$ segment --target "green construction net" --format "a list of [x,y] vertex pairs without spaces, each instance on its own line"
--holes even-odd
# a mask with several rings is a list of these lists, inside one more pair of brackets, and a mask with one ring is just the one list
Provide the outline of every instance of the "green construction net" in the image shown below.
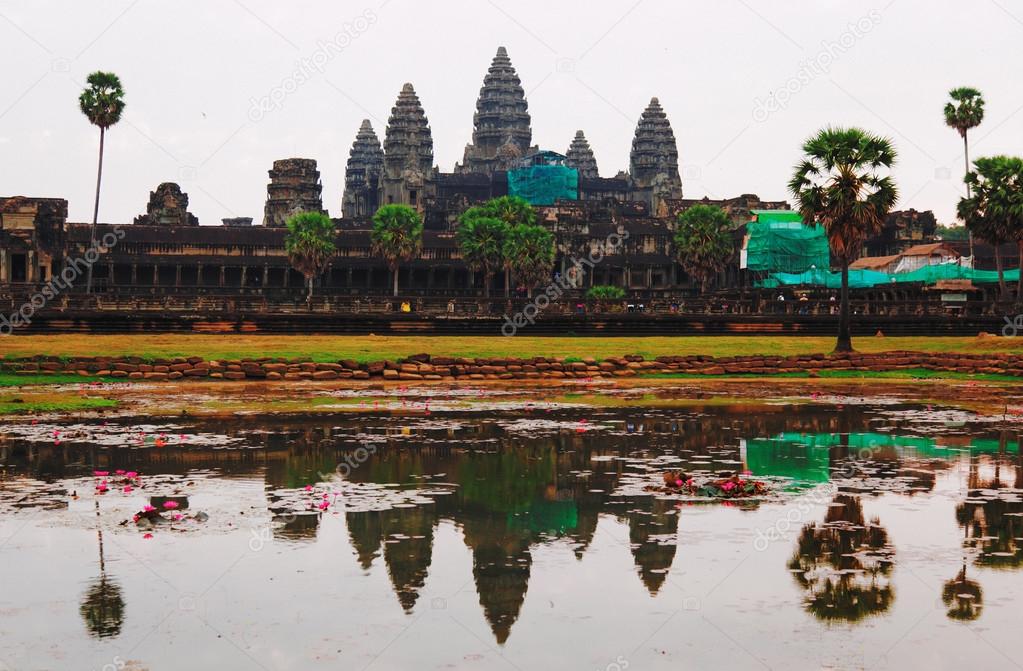
[[800,273],[817,268],[830,268],[829,246],[823,226],[804,226],[797,212],[787,211],[754,211],[757,220],[747,224],[747,241],[744,249],[745,267],[753,271],[772,273]]
[[[856,289],[903,283],[919,283],[930,285],[943,280],[969,280],[975,283],[991,283],[999,281],[997,271],[977,270],[954,263],[925,266],[914,271],[902,273],[887,273],[869,270],[849,270],[849,287]],[[757,281],[757,286],[765,288],[775,288],[785,286],[812,286],[836,289],[841,287],[841,273],[818,268],[799,273],[783,272],[775,272],[763,280]],[[1004,271],[1004,279],[1008,282],[1016,282],[1019,278],[1019,268]]]
[[508,172],[509,195],[522,197],[533,205],[553,205],[559,199],[577,200],[579,196],[578,170],[556,165],[537,165],[529,167],[515,169]]

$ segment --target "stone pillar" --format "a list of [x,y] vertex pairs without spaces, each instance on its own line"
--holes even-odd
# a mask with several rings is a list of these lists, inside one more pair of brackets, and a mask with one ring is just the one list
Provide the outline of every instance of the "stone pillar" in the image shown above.
[[176,264],[175,281],[175,287],[180,287],[181,285],[182,271],[182,267],[179,263],[177,266]]
[[203,278],[202,273],[203,267],[201,262],[197,263],[197,267],[196,286],[203,286]]
[[35,283],[39,281],[38,275],[39,273],[37,257],[37,253],[33,250],[29,250],[26,256],[26,280],[30,283]]
[[265,288],[268,286],[269,272],[268,264],[264,264],[263,268],[262,279],[262,287]]
[[153,269],[152,280],[152,284],[154,287],[159,285],[159,279],[158,272],[159,268],[158,264],[154,264]]
[[220,265],[219,280],[218,287],[224,287],[225,283],[226,268],[224,265]]
[[648,266],[646,270],[646,289],[652,289],[652,267]]
[[132,263],[131,266],[131,285],[133,286],[137,284],[138,278],[138,269],[137,264]]
[[346,271],[346,287],[352,287],[353,271],[352,267],[349,266]]
[[115,285],[114,262],[108,262],[108,276],[107,283],[111,286]]
[[9,254],[9,250],[4,249],[0,249],[0,283],[9,283],[9,259],[8,261]]

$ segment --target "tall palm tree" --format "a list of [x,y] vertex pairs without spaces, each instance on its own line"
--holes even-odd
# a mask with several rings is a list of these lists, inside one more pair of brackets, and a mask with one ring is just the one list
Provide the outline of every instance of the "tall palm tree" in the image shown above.
[[[124,101],[124,91],[120,80],[116,74],[97,71],[87,77],[87,86],[80,95],[79,100],[80,110],[92,124],[100,129],[99,157],[94,210],[90,239],[90,248],[95,248],[103,164],[105,131],[119,121],[126,105]],[[92,264],[90,264],[87,273],[86,293],[91,293],[92,283]]]
[[307,285],[306,303],[311,305],[314,279],[323,273],[330,261],[337,253],[335,225],[332,220],[325,214],[318,212],[299,212],[286,221],[288,232],[285,239],[285,248],[292,266],[304,275]]
[[856,128],[828,128],[820,131],[803,145],[805,157],[796,167],[788,188],[797,200],[800,215],[806,225],[819,223],[825,227],[832,255],[840,262],[842,277],[839,333],[835,352],[852,352],[848,278],[849,264],[859,256],[866,240],[880,232],[886,217],[898,200],[898,191],[893,179],[880,171],[892,168],[896,160],[896,152],[890,140]]
[[421,215],[411,206],[397,204],[391,204],[380,207],[373,218],[373,227],[371,233],[372,252],[385,259],[393,275],[393,296],[398,296],[398,277],[400,264],[412,260],[422,248],[423,222]]
[[725,211],[719,207],[707,205],[696,205],[679,214],[677,219],[678,225],[674,238],[677,256],[686,273],[700,284],[701,294],[707,291],[709,280],[723,268],[734,252],[730,218]]
[[462,216],[456,235],[462,258],[472,271],[482,271],[484,278],[484,297],[490,298],[490,284],[494,271],[504,263],[504,246],[509,230],[508,224],[499,218],[484,216]]
[[974,162],[974,170],[967,173],[966,182],[971,188],[972,196],[962,199],[958,206],[958,214],[970,231],[993,246],[994,250],[1001,297],[1006,299],[1007,293],[1000,247],[1007,242],[1014,241],[1023,245],[1023,159],[1005,156],[979,158]]
[[509,228],[503,247],[504,267],[509,274],[514,268],[531,298],[533,288],[545,280],[549,280],[555,259],[555,242],[553,234],[544,227],[537,225],[522,225]]
[[[964,152],[966,172],[970,173],[968,131],[980,125],[984,117],[984,100],[981,92],[977,89],[969,87],[960,87],[950,91],[949,95],[951,99],[944,107],[944,114],[946,125],[957,130],[964,142]],[[973,237],[971,232],[969,241],[971,259],[974,253]],[[971,197],[971,190],[970,185],[967,181],[967,198]]]

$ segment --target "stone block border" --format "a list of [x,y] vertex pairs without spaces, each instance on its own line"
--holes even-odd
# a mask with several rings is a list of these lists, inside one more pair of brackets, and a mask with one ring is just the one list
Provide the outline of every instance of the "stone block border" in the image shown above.
[[805,373],[812,375],[823,370],[871,371],[879,372],[913,369],[974,374],[996,374],[1023,377],[1023,355],[1001,354],[928,353],[904,351],[891,351],[882,353],[857,353],[841,355],[753,356],[716,357],[698,355],[662,356],[650,361],[641,356],[610,357],[599,361],[593,358],[574,360],[547,357],[519,358],[452,358],[419,354],[395,361],[360,362],[348,360],[326,363],[277,358],[226,360],[206,360],[200,357],[146,360],[138,357],[90,357],[66,359],[42,356],[25,359],[0,361],[0,371],[26,375],[51,374],[74,374],[124,380],[168,381],[194,379],[287,381],[292,380],[483,380],[512,380],[615,377],[680,373],[712,376]]

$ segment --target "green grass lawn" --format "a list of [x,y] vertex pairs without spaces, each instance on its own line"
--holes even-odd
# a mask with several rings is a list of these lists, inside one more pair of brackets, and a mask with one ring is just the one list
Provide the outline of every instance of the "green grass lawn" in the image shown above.
[[44,399],[40,398],[22,399],[16,396],[0,396],[0,415],[20,414],[38,412],[72,412],[105,408],[113,408],[117,406],[117,402],[113,400],[100,398],[58,397]]
[[26,374],[26,375],[6,373],[0,373],[0,388],[7,387],[42,385],[72,384],[85,383],[93,381],[100,379],[92,376],[82,376],[74,374]]
[[[280,357],[324,362],[345,359],[364,361],[399,358],[424,352],[437,356],[474,357],[521,357],[544,356],[575,358],[619,356],[635,354],[650,358],[662,355],[701,355],[724,356],[761,354],[784,355],[827,353],[835,346],[833,337],[757,336],[595,337],[466,336],[322,336],[153,334],[149,335],[38,335],[0,338],[0,357],[9,359],[41,355],[64,357],[83,356],[136,356],[148,359],[198,356],[212,360],[269,357]],[[854,347],[863,352],[906,350],[928,352],[1000,352],[1023,353],[1023,338],[919,337],[863,337],[854,340]]]

